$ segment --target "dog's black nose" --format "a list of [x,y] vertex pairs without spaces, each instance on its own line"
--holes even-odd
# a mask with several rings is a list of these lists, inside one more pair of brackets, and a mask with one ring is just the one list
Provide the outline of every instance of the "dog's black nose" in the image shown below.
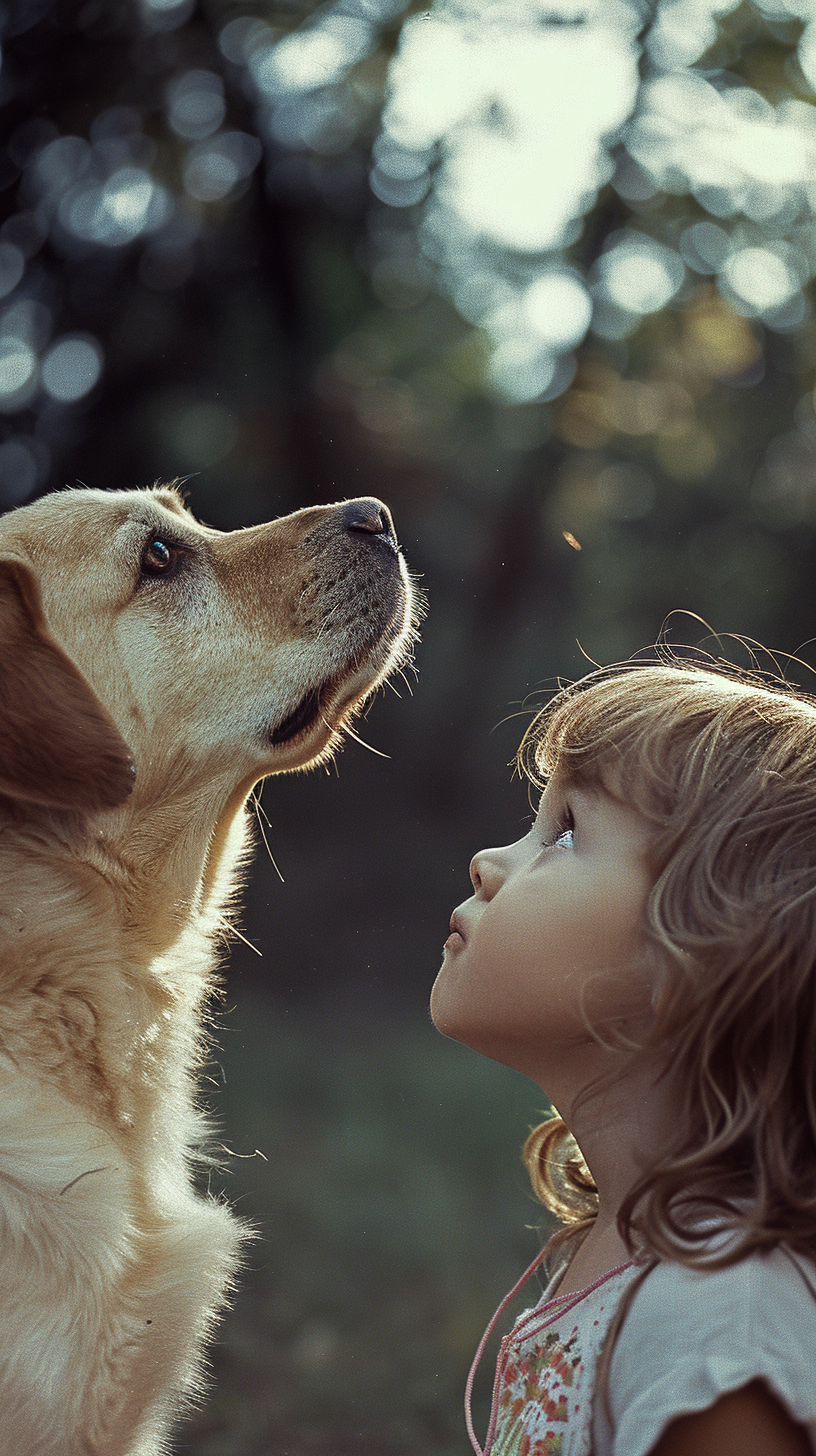
[[375,498],[361,498],[349,502],[342,508],[342,521],[348,531],[363,532],[386,538],[395,548],[397,544],[392,518],[386,506]]

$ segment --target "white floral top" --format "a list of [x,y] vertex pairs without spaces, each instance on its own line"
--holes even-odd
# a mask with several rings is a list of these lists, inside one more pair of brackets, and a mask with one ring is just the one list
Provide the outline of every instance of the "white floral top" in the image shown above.
[[591,1446],[592,1388],[596,1362],[608,1327],[622,1293],[637,1270],[631,1263],[619,1267],[585,1290],[570,1294],[549,1296],[550,1283],[538,1305],[522,1314],[500,1344],[490,1421],[483,1456],[587,1456]]
[[816,1454],[816,1267],[780,1247],[767,1254],[754,1254],[725,1269],[701,1273],[673,1263],[660,1263],[639,1286],[617,1338],[609,1370],[608,1401],[595,1400],[596,1367],[605,1337],[624,1292],[639,1271],[633,1263],[621,1266],[582,1292],[551,1296],[552,1281],[535,1307],[523,1313],[500,1344],[490,1422],[483,1452],[474,1434],[468,1409],[474,1370],[485,1341],[480,1346],[468,1383],[466,1414],[471,1443],[481,1456],[647,1456],[668,1424],[680,1414],[706,1409],[725,1393],[761,1377],[792,1416],[805,1427]]

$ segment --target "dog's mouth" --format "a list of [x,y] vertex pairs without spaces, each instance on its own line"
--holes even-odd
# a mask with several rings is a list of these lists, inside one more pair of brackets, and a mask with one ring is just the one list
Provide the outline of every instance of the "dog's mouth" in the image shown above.
[[319,686],[307,693],[296,706],[270,734],[270,742],[274,745],[279,745],[290,741],[315,723],[320,713],[323,691]]

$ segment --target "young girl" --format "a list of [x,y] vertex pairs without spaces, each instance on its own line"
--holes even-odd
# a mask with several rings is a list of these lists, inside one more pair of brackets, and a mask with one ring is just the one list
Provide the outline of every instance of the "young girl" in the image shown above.
[[532,1132],[524,1151],[537,1195],[567,1226],[546,1247],[551,1276],[541,1301],[519,1319],[501,1345],[484,1456],[807,1456],[816,1450],[816,702],[758,678],[670,658],[596,672],[560,694],[534,722],[519,750],[520,765],[544,791],[533,828],[517,844],[478,853],[469,868],[475,894],[455,912],[430,1007],[439,1030],[532,1077],[562,1114]]

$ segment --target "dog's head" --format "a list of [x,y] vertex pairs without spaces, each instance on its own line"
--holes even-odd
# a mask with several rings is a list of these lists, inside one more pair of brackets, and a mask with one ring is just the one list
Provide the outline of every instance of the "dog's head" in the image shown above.
[[173,488],[128,492],[65,490],[10,513],[0,521],[0,795],[54,808],[96,810],[121,804],[144,783],[154,798],[162,779],[216,774],[246,788],[265,775],[304,767],[330,755],[348,718],[409,652],[415,608],[411,586],[387,509],[373,497],[310,508],[259,526],[225,534],[198,524]]

